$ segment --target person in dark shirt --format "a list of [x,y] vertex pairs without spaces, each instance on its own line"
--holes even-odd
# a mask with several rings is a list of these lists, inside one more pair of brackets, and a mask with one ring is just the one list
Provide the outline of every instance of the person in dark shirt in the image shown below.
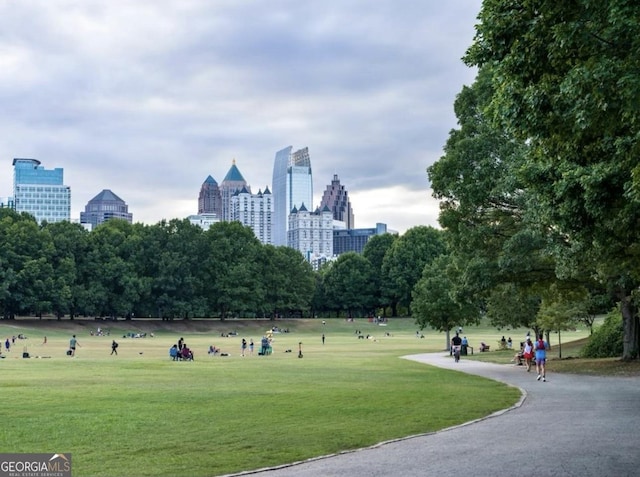
[[458,352],[462,343],[462,339],[460,338],[458,333],[456,333],[456,335],[452,338],[451,343],[451,354],[453,354],[457,348]]

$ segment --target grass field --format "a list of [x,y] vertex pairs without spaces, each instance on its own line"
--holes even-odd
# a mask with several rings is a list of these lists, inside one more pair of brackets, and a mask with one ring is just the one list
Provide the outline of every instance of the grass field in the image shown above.
[[[328,319],[324,325],[321,320],[252,321],[238,320],[226,321],[194,320],[186,322],[18,320],[0,323],[0,338],[23,335],[0,362],[4,421],[0,442],[2,452],[72,453],[74,476],[213,476],[276,465],[441,429],[486,415],[513,404],[520,396],[516,389],[481,378],[398,359],[407,354],[440,351],[445,347],[444,335],[426,331],[424,339],[418,339],[412,319],[394,319],[382,327],[364,320]],[[502,333],[483,326],[465,330],[473,347],[483,341],[496,347]],[[195,362],[174,362],[168,358],[168,350],[181,336],[195,352]],[[274,334],[274,353],[269,356],[256,356],[261,336],[274,324],[291,332]],[[240,357],[240,341],[242,337],[256,341],[254,356]],[[76,333],[79,343],[75,359],[65,355],[70,336]],[[476,353],[473,359],[504,359],[507,353]],[[231,356],[211,357],[205,352],[212,343]],[[126,333],[147,332],[147,338],[122,338]],[[110,336],[90,336],[100,326],[109,330]],[[110,356],[112,339],[119,341],[118,356]],[[526,330],[511,330],[515,344]],[[572,333],[571,340],[587,337],[586,331]],[[238,336],[223,338],[219,334],[236,331]],[[357,330],[373,339],[357,339]],[[32,358],[21,358],[24,346]],[[304,358],[298,358],[299,342]]]

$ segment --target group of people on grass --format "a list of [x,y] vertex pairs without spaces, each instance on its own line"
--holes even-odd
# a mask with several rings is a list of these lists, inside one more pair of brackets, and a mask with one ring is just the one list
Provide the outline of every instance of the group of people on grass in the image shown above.
[[[5,349],[8,353],[9,352],[12,345],[15,345],[16,339],[18,339],[23,340],[28,338],[23,334],[20,334],[16,337],[14,334],[11,338],[6,338],[4,345],[5,345]],[[1,341],[0,343],[0,354],[1,352]]]
[[186,344],[182,336],[178,341],[178,343],[173,345],[169,350],[169,354],[172,360],[177,361],[194,361],[194,356],[193,352]]

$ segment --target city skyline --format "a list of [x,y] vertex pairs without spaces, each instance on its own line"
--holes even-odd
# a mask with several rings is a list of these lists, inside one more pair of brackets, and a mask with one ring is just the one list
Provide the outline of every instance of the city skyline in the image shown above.
[[336,172],[347,187],[359,227],[369,227],[380,221],[401,232],[416,225],[437,225],[438,203],[431,195],[425,169],[440,157],[450,129],[457,127],[452,103],[464,85],[472,83],[476,73],[459,60],[471,44],[481,0],[454,0],[445,3],[413,2],[399,8],[397,2],[295,2],[284,0],[273,2],[140,1],[135,3],[25,0],[0,5],[0,79],[4,115],[0,115],[0,196],[12,196],[11,157],[31,157],[65,170],[65,182],[72,190],[71,217],[78,218],[85,204],[100,190],[118,188],[139,222],[148,223],[187,217],[197,211],[197,193],[209,174],[219,181],[235,157],[249,184],[257,188],[269,185],[274,153],[287,144],[308,146],[313,158],[314,189],[313,206],[319,205],[322,191]]

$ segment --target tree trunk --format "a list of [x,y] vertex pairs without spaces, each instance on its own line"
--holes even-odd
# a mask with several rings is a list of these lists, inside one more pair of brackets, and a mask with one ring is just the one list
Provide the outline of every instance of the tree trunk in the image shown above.
[[623,322],[623,351],[622,360],[630,360],[638,358],[640,332],[639,320],[636,307],[633,304],[630,296],[626,296],[621,301],[621,310]]

